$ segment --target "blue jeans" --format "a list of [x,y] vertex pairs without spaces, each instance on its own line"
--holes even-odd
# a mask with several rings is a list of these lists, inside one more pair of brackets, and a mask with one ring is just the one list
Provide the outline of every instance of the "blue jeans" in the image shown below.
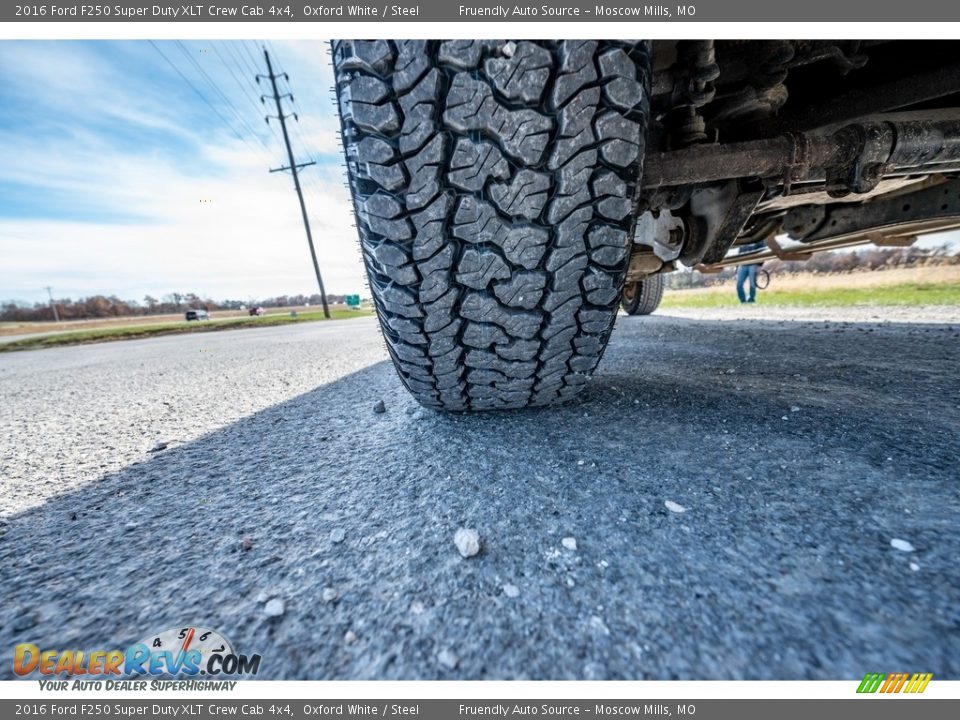
[[[756,287],[757,265],[740,265],[737,270],[736,286],[738,297],[741,303],[749,301],[754,302],[756,293]],[[748,279],[749,283],[749,298],[746,298],[743,285]]]

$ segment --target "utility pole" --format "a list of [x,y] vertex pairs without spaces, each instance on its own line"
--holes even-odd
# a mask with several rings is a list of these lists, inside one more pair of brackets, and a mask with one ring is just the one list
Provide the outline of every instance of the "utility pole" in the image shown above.
[[[283,97],[293,98],[291,93],[280,94],[276,82],[278,76],[274,74],[268,52],[264,48],[264,54],[268,72],[266,76],[260,75],[256,77],[258,84],[261,78],[268,78],[271,82],[272,96],[260,96],[262,104],[267,97],[271,97],[275,101],[277,113],[276,117],[280,123],[289,162],[289,166],[271,169],[270,173],[288,170],[291,171],[301,210],[303,222],[320,292],[325,318],[330,319],[330,313],[316,253],[302,190],[298,175],[298,169],[315,164],[313,161],[297,164],[295,160],[285,121],[291,115],[298,120],[295,112],[287,115],[283,113],[281,101]],[[289,77],[284,73],[282,75],[289,82]],[[268,123],[271,116],[266,117]]]
[[47,286],[44,288],[48,291],[49,303],[52,310],[55,322],[60,323],[58,312],[52,295],[52,286]]

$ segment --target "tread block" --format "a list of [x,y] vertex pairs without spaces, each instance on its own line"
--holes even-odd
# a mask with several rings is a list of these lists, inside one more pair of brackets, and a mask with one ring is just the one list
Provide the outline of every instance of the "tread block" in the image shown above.
[[435,67],[408,93],[400,97],[400,104],[404,119],[399,141],[399,151],[405,155],[419,149],[437,132],[437,124],[440,84],[440,73]]
[[422,150],[413,157],[408,159],[405,164],[411,177],[409,188],[404,198],[407,208],[411,210],[419,209],[431,201],[441,190],[440,179],[441,169],[445,153],[446,139],[443,135],[436,135]]
[[546,202],[551,182],[547,174],[525,169],[518,172],[509,183],[495,184],[490,189],[490,195],[495,205],[503,212],[509,215],[519,216],[532,221],[538,218]]
[[590,229],[587,236],[590,247],[590,259],[597,263],[609,267],[618,267],[623,261],[628,251],[628,235],[626,231],[607,225],[599,225]]
[[489,323],[468,322],[464,328],[463,339],[464,344],[474,348],[485,349],[496,343],[510,343],[510,338],[501,328],[496,325]]
[[404,40],[397,41],[398,51],[393,77],[394,89],[399,92],[407,90],[414,85],[417,81],[430,67],[430,61],[427,55],[426,40]]
[[499,149],[493,144],[482,141],[475,142],[469,138],[458,138],[451,161],[451,169],[448,176],[450,183],[461,189],[473,192],[481,190],[486,183],[488,176],[503,180],[509,178],[510,170]]
[[502,45],[502,41],[462,40],[452,40],[441,43],[438,55],[440,62],[465,70],[475,69],[479,67],[482,52],[493,50]]
[[545,251],[550,235],[546,229],[531,225],[520,225],[508,226],[499,216],[491,204],[471,196],[461,197],[454,218],[453,235],[472,244],[492,244],[501,247],[507,260],[526,269],[531,269],[537,266]]
[[385,75],[390,72],[393,58],[393,52],[387,40],[377,40],[375,41],[359,41],[343,42],[338,45],[339,66],[343,69],[361,69],[381,75]]
[[533,309],[538,306],[542,297],[547,280],[547,273],[540,271],[518,271],[509,278],[494,284],[494,294],[504,305],[526,309]]
[[504,47],[504,53],[509,48],[511,52],[509,57],[487,59],[484,64],[485,71],[495,88],[503,95],[512,100],[519,100],[529,103],[536,103],[540,99],[549,76],[553,61],[549,51],[531,42],[521,42],[517,44],[509,43]]
[[636,162],[639,157],[641,138],[638,124],[627,119],[615,112],[609,112],[597,118],[595,122],[596,135],[600,141],[608,140],[602,144],[600,149],[601,155],[607,162],[620,167],[626,167]]
[[510,110],[500,105],[495,99],[489,85],[464,73],[456,73],[447,96],[447,108],[443,115],[444,123],[460,132],[483,131],[498,141],[507,153],[529,165],[534,165],[540,160],[553,128],[553,120],[533,110],[527,109]]
[[512,360],[527,361],[536,358],[540,350],[540,343],[536,340],[522,340],[518,339],[506,344],[498,343],[494,348],[496,353],[501,357],[507,360]]
[[560,72],[555,82],[551,98],[554,106],[558,108],[578,90],[597,79],[596,71],[593,59],[599,44],[595,41],[567,40],[562,43],[560,53],[562,59]]
[[404,210],[400,203],[392,196],[386,193],[378,191],[363,201],[359,214],[360,218],[373,232],[393,240],[403,240],[412,237],[412,230],[407,220],[402,217]]
[[413,260],[418,261],[428,258],[436,253],[445,244],[444,224],[454,202],[452,193],[446,192],[431,203],[423,210],[410,216],[416,230],[413,244]]
[[618,289],[614,283],[614,279],[610,274],[592,269],[583,277],[582,283],[587,299],[591,304],[598,305],[606,305],[615,301],[618,296]]
[[504,329],[510,336],[525,339],[530,339],[535,336],[539,329],[542,315],[538,312],[507,308],[503,306],[493,297],[476,291],[468,291],[461,302],[460,313],[464,318],[478,322],[493,323]]
[[636,78],[637,74],[635,64],[622,48],[613,48],[601,54],[599,58],[599,64],[603,78],[613,78],[604,84],[603,91],[605,97],[612,106],[625,110],[629,110],[637,106],[643,99],[643,86]]
[[[578,168],[576,162],[572,162],[560,169],[557,193],[550,205],[547,215],[547,221],[552,224],[558,223],[579,207],[586,205],[591,202],[590,185],[589,181],[593,171],[589,166]],[[586,157],[589,153],[582,153],[579,157]]]
[[600,97],[599,89],[589,88],[577,94],[559,113],[559,138],[549,160],[548,167],[555,170],[568,162],[574,155],[595,142],[596,138],[593,128],[593,123]]
[[468,248],[463,254],[458,264],[456,278],[458,282],[468,287],[480,290],[485,289],[493,280],[510,278],[511,274],[510,268],[500,255],[494,252],[484,251]]

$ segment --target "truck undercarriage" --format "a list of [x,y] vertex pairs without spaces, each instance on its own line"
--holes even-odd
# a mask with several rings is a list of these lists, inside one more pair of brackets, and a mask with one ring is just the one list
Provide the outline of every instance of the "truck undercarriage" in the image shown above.
[[[627,285],[683,265],[707,272],[772,258],[803,260],[818,252],[862,245],[909,245],[921,234],[960,227],[960,60],[955,42],[855,41],[703,41],[653,42],[651,112],[635,242],[627,274]],[[740,254],[739,246],[764,241],[766,248]]]

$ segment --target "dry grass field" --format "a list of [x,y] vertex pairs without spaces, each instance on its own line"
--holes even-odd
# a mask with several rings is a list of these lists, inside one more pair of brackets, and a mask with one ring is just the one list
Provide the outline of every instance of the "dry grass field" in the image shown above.
[[[95,330],[146,326],[186,322],[183,313],[146,316],[135,316],[64,321],[60,323],[46,322],[0,322],[0,336],[37,334],[35,333],[69,332],[83,330]],[[320,308],[311,306],[294,306],[281,308],[266,308],[266,315],[288,315],[292,310],[301,313],[314,313]],[[243,310],[210,311],[211,321],[235,318],[249,317],[248,311]],[[345,306],[332,305],[330,309],[346,309]]]
[[[767,304],[811,306],[886,305],[960,305],[960,265],[939,265],[871,271],[867,270],[830,274],[772,274],[769,288],[758,292],[758,301]],[[662,307],[718,307],[738,304],[734,283],[732,279],[717,285],[703,288],[667,290]]]

